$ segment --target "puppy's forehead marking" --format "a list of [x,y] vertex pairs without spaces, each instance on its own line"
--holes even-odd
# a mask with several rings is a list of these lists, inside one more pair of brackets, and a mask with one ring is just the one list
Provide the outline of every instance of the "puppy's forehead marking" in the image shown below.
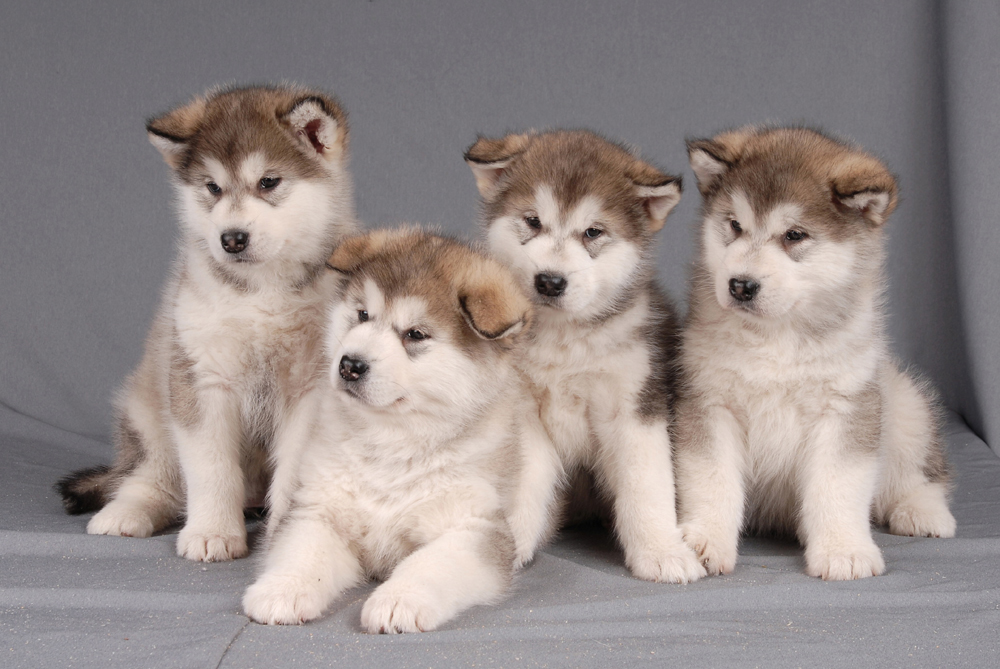
[[222,188],[226,188],[232,185],[229,172],[221,162],[215,158],[210,156],[204,158],[203,163],[205,169],[213,181]]
[[406,295],[392,299],[388,311],[392,323],[399,330],[407,329],[426,320],[428,309],[427,301],[419,296]]
[[566,227],[571,231],[575,232],[585,230],[604,216],[604,208],[600,199],[593,195],[587,195],[579,201],[566,218]]
[[785,202],[777,205],[770,210],[764,218],[766,230],[772,234],[781,233],[796,225],[801,221],[802,215],[802,210],[801,206],[794,203]]
[[731,201],[732,214],[744,230],[748,230],[754,227],[756,222],[753,208],[750,203],[748,197],[741,191],[737,191],[731,195]]
[[385,297],[382,291],[373,279],[366,277],[363,286],[363,295],[364,307],[369,313],[374,315],[384,313],[385,309]]
[[266,162],[264,154],[260,152],[254,152],[246,157],[241,163],[238,172],[243,182],[249,184],[253,184],[264,175],[266,167]]
[[559,204],[556,198],[552,187],[546,184],[542,184],[536,187],[535,194],[535,202],[539,218],[545,223],[549,225],[558,225],[561,221],[561,212]]

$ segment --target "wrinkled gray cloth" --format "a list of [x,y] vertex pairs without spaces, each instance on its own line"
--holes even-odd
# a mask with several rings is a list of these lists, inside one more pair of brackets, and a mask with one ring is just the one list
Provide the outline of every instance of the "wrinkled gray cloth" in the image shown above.
[[959,526],[957,539],[915,539],[878,533],[876,539],[886,555],[887,573],[879,578],[832,584],[804,575],[802,552],[796,544],[756,538],[745,541],[735,573],[683,586],[646,583],[630,577],[612,540],[601,527],[567,530],[516,578],[511,592],[499,605],[471,609],[435,632],[404,636],[372,636],[359,631],[360,608],[374,584],[348,591],[324,618],[299,627],[266,627],[249,621],[241,612],[241,595],[254,577],[257,556],[229,563],[199,564],[175,556],[173,532],[145,540],[85,535],[86,517],[65,516],[51,484],[67,470],[100,462],[107,447],[12,415],[1,423],[11,426],[0,442],[7,456],[0,489],[6,514],[0,521],[0,666],[7,667],[440,667],[452,666],[599,667],[663,666],[690,661],[692,666],[996,666],[1000,645],[1000,460],[955,417],[949,425],[949,446],[958,474],[953,506]]

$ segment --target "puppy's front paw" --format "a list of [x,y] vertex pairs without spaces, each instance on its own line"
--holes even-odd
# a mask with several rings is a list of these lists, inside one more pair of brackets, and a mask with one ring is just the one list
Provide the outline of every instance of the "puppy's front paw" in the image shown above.
[[246,532],[229,534],[203,532],[185,527],[179,533],[177,543],[177,552],[179,556],[192,560],[205,562],[224,561],[245,557],[248,553]]
[[445,618],[437,602],[427,594],[408,588],[395,587],[390,581],[379,587],[364,604],[361,614],[361,625],[368,633],[408,633],[434,630]]
[[299,624],[320,617],[326,605],[318,591],[299,579],[291,577],[270,577],[265,574],[255,583],[248,588],[243,599],[243,605],[246,615],[257,622],[270,625],[278,624],[282,625]]
[[681,526],[685,543],[691,547],[709,575],[729,574],[734,570],[737,558],[737,546],[735,541],[730,541],[720,537],[714,537],[707,529],[692,523]]
[[678,538],[676,544],[663,548],[638,551],[633,555],[626,556],[628,566],[635,577],[645,580],[657,582],[680,583],[693,582],[706,575],[706,570],[699,561],[695,553]]
[[806,573],[811,576],[819,577],[825,580],[849,580],[865,578],[882,574],[885,569],[885,563],[880,551],[873,541],[866,545],[862,544],[854,547],[841,547],[833,549],[806,549]]
[[889,518],[889,528],[890,532],[897,535],[935,537],[954,537],[956,529],[956,522],[944,499],[924,499],[911,497],[898,505],[893,510]]
[[153,522],[143,510],[116,504],[112,502],[93,516],[88,523],[86,531],[90,534],[98,534],[145,538],[151,536],[154,530]]

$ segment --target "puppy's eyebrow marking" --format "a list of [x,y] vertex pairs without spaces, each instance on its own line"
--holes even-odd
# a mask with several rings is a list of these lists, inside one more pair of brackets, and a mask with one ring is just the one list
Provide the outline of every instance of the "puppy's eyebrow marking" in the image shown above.
[[386,307],[385,298],[383,293],[372,278],[366,278],[363,287],[365,308],[369,313],[370,316],[376,316],[385,312]]

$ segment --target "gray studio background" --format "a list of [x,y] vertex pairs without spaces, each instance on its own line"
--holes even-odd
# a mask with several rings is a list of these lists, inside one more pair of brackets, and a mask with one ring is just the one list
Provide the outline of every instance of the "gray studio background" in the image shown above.
[[891,222],[891,329],[900,357],[933,377],[945,399],[993,449],[1000,448],[1000,354],[996,347],[1000,305],[998,206],[998,3],[878,2],[440,2],[22,2],[8,4],[0,30],[0,227],[0,429],[21,430],[33,420],[106,442],[110,424],[109,397],[136,361],[174,251],[175,226],[167,168],[145,137],[143,121],[216,84],[292,80],[331,90],[350,113],[358,214],[367,226],[423,221],[469,237],[476,234],[477,193],[461,153],[477,136],[527,128],[586,127],[639,147],[647,159],[686,178],[685,196],[660,237],[660,276],[676,300],[683,301],[698,197],[686,160],[683,139],[750,122],[807,123],[856,141],[886,159],[901,181],[902,203]]

